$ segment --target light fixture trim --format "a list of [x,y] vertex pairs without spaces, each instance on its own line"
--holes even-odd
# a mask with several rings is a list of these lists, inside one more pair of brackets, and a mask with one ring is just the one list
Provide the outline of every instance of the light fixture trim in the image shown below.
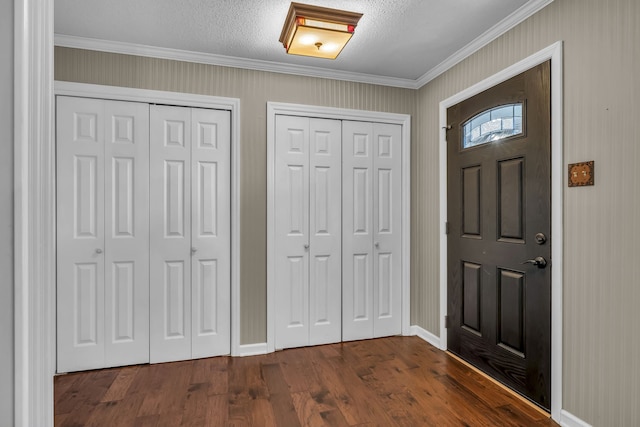
[[[351,38],[362,15],[358,13],[292,2],[280,36],[280,40],[288,54],[308,56],[330,59],[335,59],[340,53]],[[299,37],[308,37],[313,33],[318,40],[310,46],[308,42],[300,42]],[[325,47],[329,44],[337,46],[330,50]]]

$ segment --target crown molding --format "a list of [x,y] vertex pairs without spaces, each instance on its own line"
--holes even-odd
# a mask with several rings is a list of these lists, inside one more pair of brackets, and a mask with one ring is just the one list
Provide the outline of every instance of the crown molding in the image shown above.
[[370,84],[403,88],[417,89],[415,80],[389,77],[320,68],[260,60],[250,59],[175,49],[97,39],[55,34],[54,39],[55,46],[122,54],[157,58],[252,70],[271,72],[301,76],[322,78]]
[[461,49],[427,72],[415,81],[417,88],[420,88],[456,65],[493,41],[536,13],[554,1],[555,0],[534,0],[527,3],[478,37]]
[[54,34],[54,42],[56,46],[165,59],[277,73],[338,80],[377,85],[413,89],[420,88],[490,43],[554,1],[552,0],[532,0],[495,25],[461,49],[433,68],[415,80],[328,69],[260,60],[249,59],[229,56],[175,49],[81,37],[58,34]]

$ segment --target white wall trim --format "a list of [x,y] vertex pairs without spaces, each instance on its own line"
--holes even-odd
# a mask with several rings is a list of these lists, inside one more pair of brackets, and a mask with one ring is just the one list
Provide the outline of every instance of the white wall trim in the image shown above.
[[417,325],[412,325],[410,328],[410,335],[417,336],[435,347],[439,349],[441,348],[441,341],[439,337]]
[[53,426],[53,380],[55,356],[55,226],[55,187],[49,179],[54,170],[52,88],[53,84],[53,0],[14,0],[15,39],[14,44],[14,165],[14,336],[14,425],[19,427],[36,426]]
[[416,89],[416,81],[411,79],[396,78],[315,67],[236,57],[207,53],[113,41],[55,34],[55,46],[148,57],[196,63],[277,73],[339,80],[395,87]]
[[267,352],[275,352],[275,280],[274,276],[275,264],[275,191],[275,123],[276,115],[286,115],[333,119],[388,123],[402,125],[402,180],[403,184],[402,199],[402,248],[403,253],[402,276],[402,332],[405,336],[410,334],[410,189],[410,154],[411,116],[404,114],[388,113],[296,104],[268,102],[267,107]]
[[124,101],[142,102],[226,110],[231,111],[231,247],[231,356],[240,355],[240,224],[240,122],[240,99],[182,93],[99,85],[55,81],[55,94],[60,95],[109,99]]
[[248,344],[240,345],[237,356],[245,357],[249,356],[262,355],[269,353],[267,343],[256,343],[254,344]]
[[199,52],[89,38],[65,35],[55,34],[55,45],[65,47],[157,58],[221,66],[262,71],[364,83],[401,88],[418,89],[426,84],[542,9],[554,0],[532,0],[527,3],[433,68],[417,79],[408,79],[335,70],[306,66],[228,56]]
[[554,1],[552,0],[534,0],[528,2],[520,8],[492,27],[461,49],[433,68],[416,80],[416,86],[420,88],[487,45]]
[[444,325],[444,317],[447,312],[447,237],[445,233],[445,223],[447,219],[447,186],[446,113],[447,108],[500,83],[537,65],[551,59],[551,176],[552,201],[551,226],[553,231],[552,248],[553,259],[552,278],[552,320],[551,343],[552,348],[551,363],[551,387],[552,395],[551,408],[552,418],[558,421],[562,419],[562,360],[563,349],[562,345],[563,249],[563,200],[564,182],[563,131],[563,47],[561,40],[482,81],[440,102],[439,124],[440,130],[439,149],[440,171],[440,329],[441,350],[447,350],[447,331]]
[[560,425],[564,427],[592,427],[591,425],[565,410],[561,410],[561,417],[559,420]]

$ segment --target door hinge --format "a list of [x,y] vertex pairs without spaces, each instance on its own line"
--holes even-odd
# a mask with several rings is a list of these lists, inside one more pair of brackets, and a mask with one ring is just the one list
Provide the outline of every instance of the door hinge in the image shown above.
[[447,220],[447,222],[445,222],[445,233],[447,236],[450,232],[450,224]]
[[450,328],[451,326],[451,319],[449,315],[445,315],[444,317],[445,323],[445,328]]

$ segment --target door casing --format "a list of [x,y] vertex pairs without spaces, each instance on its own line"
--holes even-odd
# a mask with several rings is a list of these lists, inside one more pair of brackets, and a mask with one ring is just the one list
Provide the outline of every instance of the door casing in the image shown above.
[[377,112],[295,104],[268,102],[267,107],[267,344],[254,346],[244,355],[269,353],[275,351],[275,281],[274,277],[275,265],[275,221],[274,217],[275,209],[275,170],[274,166],[275,144],[275,117],[279,114],[308,117],[398,124],[402,126],[402,193],[401,197],[402,213],[402,335],[410,335],[410,193],[410,142],[411,120],[409,115],[402,114]]
[[560,420],[562,407],[562,283],[563,273],[563,198],[564,176],[562,113],[563,109],[562,90],[562,42],[559,41],[464,90],[440,102],[439,115],[439,142],[440,186],[439,192],[440,222],[440,349],[447,350],[447,330],[445,326],[445,315],[447,311],[447,246],[446,223],[448,217],[447,208],[447,150],[446,133],[448,108],[550,59],[551,61],[551,200],[552,205],[551,226],[553,234],[552,248],[553,258],[552,283],[551,378],[551,388],[552,392],[551,413],[553,419]]

